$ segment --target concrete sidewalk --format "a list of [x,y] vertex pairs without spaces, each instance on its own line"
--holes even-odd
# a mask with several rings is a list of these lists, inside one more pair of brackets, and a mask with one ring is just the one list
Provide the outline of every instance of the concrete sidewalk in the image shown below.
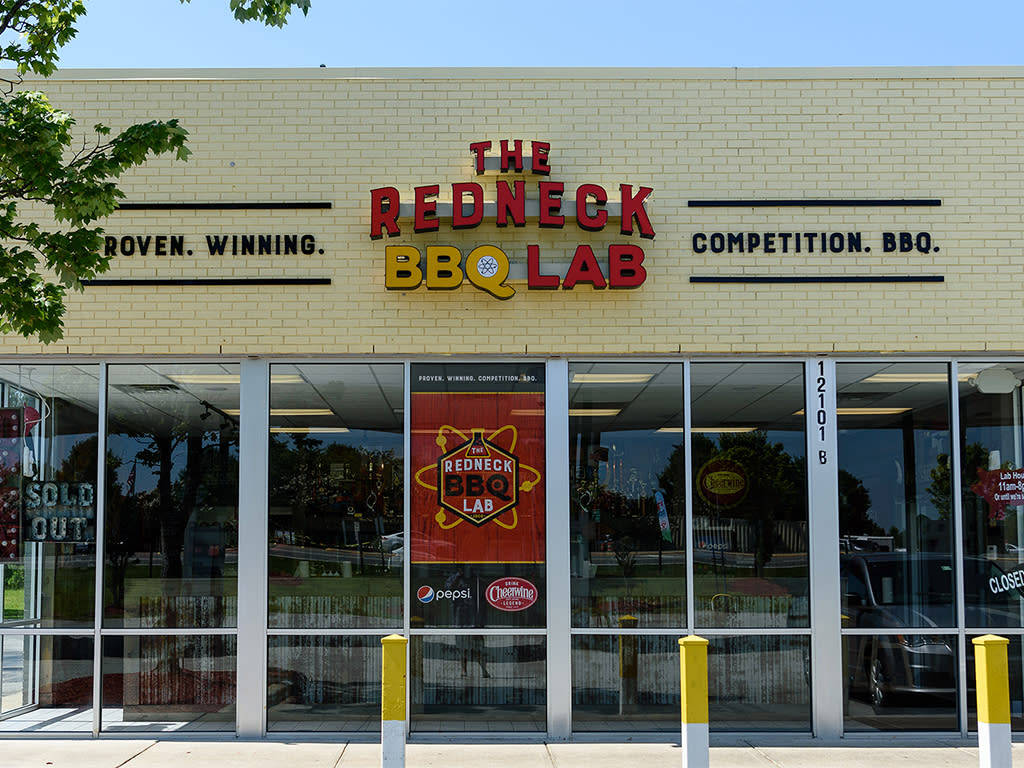
[[[366,743],[295,743],[291,742],[131,740],[98,739],[50,740],[0,740],[0,768],[245,768],[380,768],[380,744]],[[511,744],[504,742],[493,744],[408,744],[406,759],[407,768],[633,768],[680,768],[682,760],[678,745],[642,743],[591,743]],[[871,746],[865,741],[862,746],[824,747],[729,746],[711,748],[710,768],[976,768],[979,763],[975,746]],[[1024,744],[1013,744],[1014,766],[1024,767]]]

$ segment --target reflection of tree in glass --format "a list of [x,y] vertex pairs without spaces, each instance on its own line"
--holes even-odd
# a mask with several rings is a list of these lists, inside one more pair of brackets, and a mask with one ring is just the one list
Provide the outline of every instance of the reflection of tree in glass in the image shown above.
[[289,514],[276,517],[271,535],[293,544],[318,548],[350,548],[355,540],[361,558],[364,551],[374,551],[373,561],[385,569],[386,561],[378,533],[392,533],[402,530],[402,462],[392,449],[374,449],[337,443],[328,443],[301,433],[294,433],[286,437],[272,436],[270,444],[270,503],[272,507],[287,509]]
[[884,529],[876,523],[869,513],[871,502],[870,494],[860,479],[845,470],[840,469],[838,473],[839,511],[839,531],[842,536],[881,536],[885,534]]
[[[692,441],[694,473],[711,459],[727,459],[740,465],[745,472],[747,491],[743,499],[734,506],[721,508],[694,494],[695,514],[719,520],[725,512],[730,518],[750,521],[755,530],[754,561],[756,575],[762,576],[777,547],[776,523],[780,521],[806,522],[805,465],[803,457],[794,457],[786,453],[781,443],[770,443],[764,429],[741,433],[720,433],[717,441],[703,434],[693,434]],[[675,496],[681,482],[678,470],[684,459],[683,448],[680,444],[673,453],[668,468],[658,479],[665,490]]]
[[[952,512],[952,481],[949,454],[938,454],[936,465],[930,472],[931,482],[927,489],[928,496],[938,512],[940,519],[950,519]],[[977,481],[978,469],[989,469],[989,452],[981,443],[970,443],[965,447],[962,459],[962,486],[966,494],[970,492],[970,486]],[[1008,462],[1003,468],[1009,468]]]

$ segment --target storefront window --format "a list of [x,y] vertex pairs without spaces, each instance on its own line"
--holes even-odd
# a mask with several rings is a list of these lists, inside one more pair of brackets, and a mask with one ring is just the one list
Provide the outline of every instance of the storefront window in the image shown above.
[[[836,367],[837,391],[840,583],[845,665],[845,713],[847,730],[956,730],[956,638],[933,631],[956,626],[956,566],[953,555],[953,479],[950,473],[949,385],[948,368],[945,364],[840,363]],[[918,627],[924,634],[879,632]]]
[[3,618],[0,627],[91,627],[94,615],[98,404],[99,366],[0,366],[0,592],[3,598]]
[[544,731],[546,727],[546,641],[545,637],[452,634],[444,636],[432,635],[412,637],[409,649],[409,680],[411,729],[415,731],[501,731],[505,732]]
[[269,638],[267,694],[268,720],[268,731],[356,731],[379,730],[381,718],[381,642],[379,637],[291,636]]
[[239,369],[237,365],[112,365],[109,369],[104,588],[104,625],[110,627],[227,627],[236,625],[237,597]]
[[403,412],[404,374],[402,365],[308,365],[271,365],[269,560],[269,622],[272,627],[303,628],[394,627],[402,626],[402,566],[407,549],[403,527]]
[[93,726],[93,638],[83,636],[7,635],[0,637],[0,650],[2,654],[2,675],[0,679],[0,734],[27,733],[67,733],[91,734]]
[[952,635],[916,634],[879,635],[848,634],[843,637],[843,652],[847,661],[844,696],[844,721],[847,732],[870,731],[952,731],[958,728],[956,683],[958,671],[957,637]]
[[200,731],[233,731],[235,727],[235,710],[237,667],[237,642],[234,636],[212,635],[175,636],[144,635],[107,637],[103,641],[103,730],[110,732],[166,731],[177,730]]
[[686,625],[686,508],[683,419],[683,366],[679,364],[642,364],[584,363],[569,366],[570,556],[573,625],[579,627],[658,627]]
[[893,364],[853,363],[837,365],[840,549],[842,601],[845,628],[955,627],[952,498],[950,468],[949,395],[947,366],[938,364]]
[[[631,635],[574,636],[573,641],[573,728],[578,731],[662,731],[678,733],[680,697],[678,636]],[[710,728],[714,731],[805,731],[810,730],[809,642],[807,637],[711,637],[708,652]]]
[[696,363],[691,366],[694,565],[696,626],[701,627],[808,627],[808,528],[803,401],[803,365],[795,363]]
[[971,363],[960,365],[958,386],[960,402],[961,487],[964,530],[966,626],[978,628],[1024,627],[1024,524],[1024,418],[1022,414],[1021,381],[1024,376],[1024,364]]

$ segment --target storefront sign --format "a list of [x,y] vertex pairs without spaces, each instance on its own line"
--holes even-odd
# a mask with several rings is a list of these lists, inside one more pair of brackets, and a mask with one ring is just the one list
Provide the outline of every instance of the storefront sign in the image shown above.
[[696,487],[702,499],[716,507],[731,507],[737,505],[746,497],[749,488],[744,468],[737,462],[727,459],[711,459],[698,470]]
[[993,594],[998,594],[1015,590],[1019,591],[1024,589],[1024,571],[1018,570],[1012,572],[1003,574],[997,577],[993,577],[989,579],[989,585],[990,589]]
[[31,482],[24,485],[24,534],[27,541],[43,542],[82,542],[94,540],[95,494],[93,484],[84,482]]
[[541,469],[544,465],[544,382],[542,365],[456,364],[413,364],[411,398],[411,456],[414,478],[411,499],[410,563],[538,563],[544,561],[544,492]]
[[[440,203],[442,184],[419,185],[404,195],[395,187],[379,187],[370,192],[370,239],[403,235],[402,217],[411,218],[412,231],[417,234],[440,232],[442,224],[453,231],[477,228],[486,221],[498,227],[526,227],[528,218],[535,219],[538,228],[563,229],[573,216],[580,231],[601,232],[608,226],[610,201],[616,201],[620,235],[651,239],[656,235],[644,204],[654,189],[625,183],[610,191],[600,184],[584,183],[576,188],[573,202],[563,201],[565,183],[542,180],[528,190],[526,180],[500,178],[487,190],[478,182],[457,182],[443,187],[451,202]],[[449,290],[460,287],[465,281],[499,299],[510,299],[516,292],[507,282],[511,270],[510,247],[487,243],[464,249],[449,245],[420,246],[405,244],[385,247],[385,287],[390,290],[410,291],[424,286],[429,290]],[[570,254],[543,254],[538,244],[526,245],[527,289],[572,289],[583,283],[595,289],[637,288],[646,281],[643,249],[633,244],[611,244],[599,257],[591,243],[581,243],[574,248],[568,268],[554,269],[551,261],[563,262]],[[523,140],[502,140],[496,161],[501,174],[526,172]],[[530,173],[547,177],[551,172],[549,143],[532,141]],[[492,141],[470,143],[477,174],[484,173]],[[484,202],[488,195],[494,202]]]
[[485,596],[488,603],[496,609],[507,612],[515,612],[525,610],[537,602],[538,596],[537,587],[526,579],[514,577],[505,577],[492,582],[486,589]]
[[1007,507],[1024,505],[1024,469],[1007,469],[985,470],[978,468],[979,481],[971,486],[972,491],[983,498],[989,505],[989,517],[993,520],[1005,520]]

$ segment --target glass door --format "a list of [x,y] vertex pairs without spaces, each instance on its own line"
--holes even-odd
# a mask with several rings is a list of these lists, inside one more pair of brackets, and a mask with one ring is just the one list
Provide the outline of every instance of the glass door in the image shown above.
[[544,365],[540,364],[418,363],[410,367],[410,509],[408,531],[409,580],[407,586],[411,638],[409,679],[412,729],[427,731],[544,731],[546,727],[546,650]]

